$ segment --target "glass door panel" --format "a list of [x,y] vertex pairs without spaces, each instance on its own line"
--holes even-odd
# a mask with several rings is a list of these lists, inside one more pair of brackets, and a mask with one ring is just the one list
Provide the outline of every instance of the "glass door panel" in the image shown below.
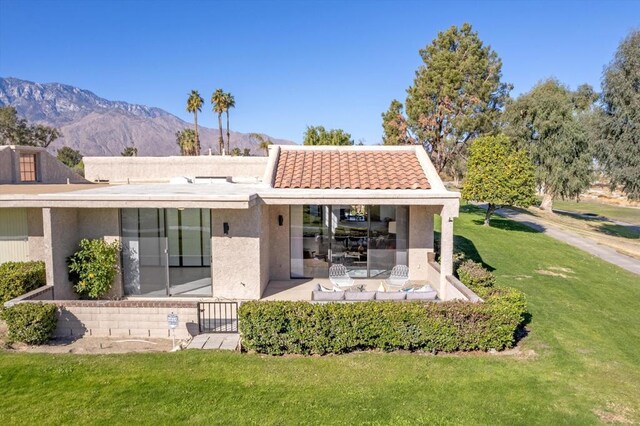
[[329,261],[329,225],[330,215],[328,206],[312,205],[290,206],[291,224],[291,277],[328,277]]
[[392,268],[397,265],[407,265],[407,259],[406,258],[408,226],[408,209],[404,206],[370,206],[370,228],[369,251],[369,277],[384,278],[389,276]]
[[341,206],[333,206],[331,210],[331,226],[332,230],[331,251],[331,260],[332,264],[342,264],[346,266],[350,276],[354,278],[367,278],[368,247],[368,209],[363,205],[343,205]]
[[167,238],[163,237],[148,238],[130,237],[124,237],[122,242],[123,246],[122,250],[123,256],[123,277],[125,294],[130,295],[139,295],[160,297],[167,295],[169,270],[168,267],[168,259]]

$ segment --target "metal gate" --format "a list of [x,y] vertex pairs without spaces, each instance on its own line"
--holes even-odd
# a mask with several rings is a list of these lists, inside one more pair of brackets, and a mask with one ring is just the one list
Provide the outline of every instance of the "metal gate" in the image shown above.
[[200,333],[238,333],[238,318],[237,314],[238,302],[198,302],[198,321]]

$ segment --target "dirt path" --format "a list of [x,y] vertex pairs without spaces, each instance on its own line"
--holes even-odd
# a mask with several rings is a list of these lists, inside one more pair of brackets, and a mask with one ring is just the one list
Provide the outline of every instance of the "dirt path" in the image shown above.
[[[596,256],[606,261],[616,265],[636,274],[640,275],[640,261],[632,257],[621,253],[615,249],[601,244],[600,238],[592,238],[581,234],[575,231],[536,216],[530,213],[521,212],[513,209],[503,208],[495,212],[501,216],[514,220],[548,235]],[[485,205],[479,206],[485,208]]]

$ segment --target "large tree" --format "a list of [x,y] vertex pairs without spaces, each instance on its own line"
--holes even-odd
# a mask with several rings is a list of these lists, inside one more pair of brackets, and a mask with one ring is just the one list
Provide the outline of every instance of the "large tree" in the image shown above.
[[640,200],[640,31],[633,31],[621,43],[612,62],[605,69],[602,82],[602,99],[603,109],[597,120],[598,135],[596,155],[605,173],[609,176],[612,187],[620,186],[630,199]]
[[180,147],[181,155],[186,156],[192,156],[199,155],[197,151],[197,141],[195,131],[192,129],[184,129],[176,133],[176,138],[178,146]]
[[354,143],[350,134],[341,129],[333,129],[327,130],[322,126],[308,126],[303,137],[303,145],[353,145]]
[[388,110],[382,114],[383,138],[383,145],[405,145],[415,143],[414,139],[409,134],[407,121],[403,113],[403,107],[402,103],[394,99],[391,103]]
[[484,224],[489,226],[491,216],[499,206],[511,206],[528,207],[535,202],[535,184],[534,167],[526,151],[515,147],[505,135],[479,137],[474,140],[470,147],[470,153],[467,164],[467,173],[462,191],[462,197],[467,200],[483,202],[488,203]]
[[507,123],[506,133],[522,148],[527,149],[536,168],[536,180],[543,194],[543,198],[540,208],[552,212],[552,205],[554,197],[577,198],[590,184],[592,176],[592,154],[590,146],[587,118],[594,98],[587,95],[594,92],[585,84],[576,92],[572,92],[558,81],[554,79],[548,79],[538,84],[529,92],[522,95],[507,105],[504,116]]
[[192,90],[188,98],[187,103],[187,111],[194,114],[194,123],[196,146],[196,155],[199,155],[201,151],[198,130],[197,115],[199,111],[200,113],[205,100],[202,98],[197,90]]
[[20,145],[37,146],[46,148],[56,139],[61,136],[58,129],[39,124],[31,125],[24,119],[18,117],[16,109],[10,105],[5,107],[0,107],[0,145]]
[[229,112],[230,108],[235,108],[235,99],[232,94],[228,92],[224,94],[225,100],[225,105],[226,123],[227,145],[227,152],[231,151],[230,150],[230,133]]
[[69,147],[65,146],[57,150],[57,159],[64,164],[70,168],[74,168],[76,166],[81,162],[83,157],[80,152]]
[[423,144],[429,153],[437,170],[441,173],[464,152],[469,142],[479,135],[494,132],[497,127],[501,111],[512,85],[501,82],[501,71],[502,63],[496,52],[482,42],[470,24],[466,23],[459,28],[454,26],[443,32],[420,52],[424,64],[417,70],[413,85],[407,91],[406,108],[409,128],[418,141]]
[[134,146],[130,146],[132,147],[127,147],[121,152],[121,156],[128,157],[134,157],[138,155],[138,151],[136,147]]
[[212,94],[211,101],[214,113],[217,113],[218,117],[219,131],[219,152],[221,156],[224,151],[224,140],[222,126],[222,115],[227,108],[226,104],[227,100],[225,92],[219,88]]

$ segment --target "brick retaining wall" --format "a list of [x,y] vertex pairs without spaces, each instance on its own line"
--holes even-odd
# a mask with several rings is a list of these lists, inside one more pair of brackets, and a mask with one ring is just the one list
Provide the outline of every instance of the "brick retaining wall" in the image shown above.
[[58,325],[54,336],[62,337],[77,336],[121,337],[125,338],[131,337],[146,338],[150,337],[161,338],[171,338],[167,323],[167,315],[171,313],[177,314],[179,318],[179,324],[175,331],[175,336],[180,339],[189,337],[186,323],[193,323],[192,327],[197,330],[198,319],[197,302],[169,302],[135,301],[126,301],[54,301],[59,307]]

